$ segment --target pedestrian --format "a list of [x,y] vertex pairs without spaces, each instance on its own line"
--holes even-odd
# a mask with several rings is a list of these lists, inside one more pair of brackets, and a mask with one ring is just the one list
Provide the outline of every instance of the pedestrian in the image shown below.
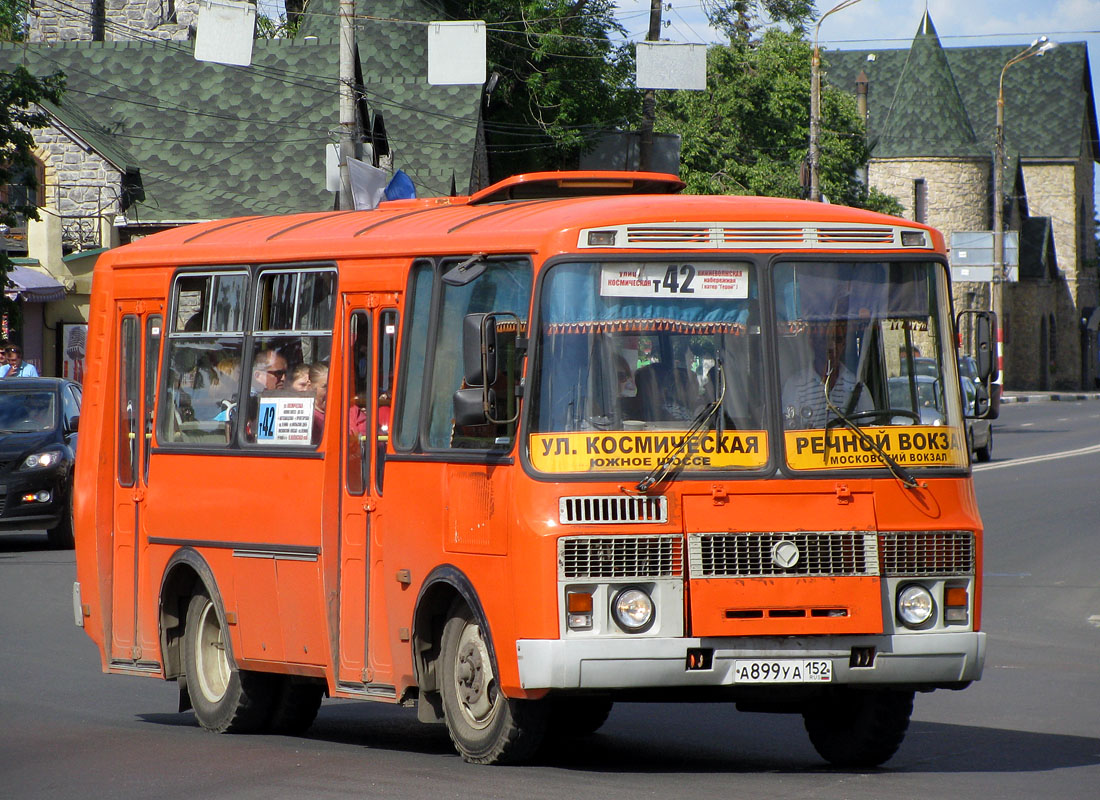
[[21,346],[10,344],[3,349],[3,354],[8,362],[0,367],[0,378],[11,377],[39,377],[39,373],[33,364],[23,361]]

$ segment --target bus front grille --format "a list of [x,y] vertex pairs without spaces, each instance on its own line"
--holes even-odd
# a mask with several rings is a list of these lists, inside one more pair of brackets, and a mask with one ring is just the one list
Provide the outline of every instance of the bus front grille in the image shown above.
[[558,556],[559,579],[566,580],[626,579],[647,579],[683,576],[682,538],[678,535],[563,537],[559,539]]
[[690,575],[694,578],[728,578],[794,576],[872,576],[878,574],[879,565],[877,536],[871,532],[828,531],[819,532],[705,533],[689,534],[688,541]]
[[610,495],[599,496],[585,496],[563,497],[559,498],[559,523],[564,524],[665,523],[668,519],[667,498],[661,496],[657,497]]
[[968,531],[907,531],[879,533],[879,549],[883,575],[895,577],[948,576],[955,575],[973,575],[975,571],[975,544],[973,532]]

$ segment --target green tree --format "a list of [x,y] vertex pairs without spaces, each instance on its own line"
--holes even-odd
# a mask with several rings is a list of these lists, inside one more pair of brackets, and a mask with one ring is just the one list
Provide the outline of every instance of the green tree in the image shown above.
[[[20,65],[10,72],[0,72],[0,225],[14,227],[27,218],[38,219],[37,208],[33,201],[36,188],[33,131],[47,125],[48,117],[36,104],[42,101],[60,102],[65,76],[60,72],[39,78]],[[27,5],[21,0],[0,0],[0,41],[19,41],[23,35],[23,20]],[[11,263],[5,248],[0,247],[0,286],[11,267]]]
[[814,0],[703,0],[702,5],[711,25],[724,33],[732,41],[748,41],[757,31],[761,25],[771,22],[783,23],[796,32],[804,33],[815,17],[816,10]]
[[484,115],[491,176],[494,181],[519,172],[575,166],[578,155],[591,146],[602,131],[626,125],[640,111],[640,95],[633,87],[634,60],[632,47],[611,41],[625,33],[614,17],[615,6],[612,0],[447,0],[447,12],[452,18],[485,19],[488,26],[487,56],[489,74],[497,76],[491,92],[486,92]]
[[[769,30],[757,41],[737,41],[709,48],[706,91],[660,92],[658,100],[657,131],[681,134],[681,176],[692,193],[718,193],[804,197],[800,172],[808,151],[811,47],[798,33]],[[822,91],[822,115],[820,180],[824,195],[832,202],[897,213],[901,209],[894,200],[875,190],[868,192],[856,177],[858,168],[866,163],[868,156],[862,123],[853,97],[825,84]]]

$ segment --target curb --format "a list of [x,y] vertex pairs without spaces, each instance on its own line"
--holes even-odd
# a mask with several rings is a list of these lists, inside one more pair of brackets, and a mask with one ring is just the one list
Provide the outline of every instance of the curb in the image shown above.
[[1016,403],[1071,401],[1100,400],[1100,393],[1093,392],[1081,393],[1071,393],[1053,392],[1047,393],[1003,395],[1000,400],[1001,404]]

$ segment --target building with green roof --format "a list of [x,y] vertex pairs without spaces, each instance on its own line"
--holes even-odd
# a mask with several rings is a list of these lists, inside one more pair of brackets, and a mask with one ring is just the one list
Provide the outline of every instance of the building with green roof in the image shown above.
[[908,49],[831,51],[823,56],[826,79],[836,87],[856,94],[865,108],[871,157],[868,167],[868,183],[898,198],[909,217],[942,229],[951,244],[956,308],[990,307],[993,215],[993,148],[999,82],[1004,69],[1005,129],[1004,222],[1018,246],[1018,280],[1005,285],[1004,378],[1006,388],[1037,389],[1092,387],[1097,378],[1100,283],[1097,261],[1093,167],[1100,158],[1100,141],[1086,43],[1065,43],[1041,57],[1030,58],[1005,70],[1006,63],[1023,50],[1019,45],[944,48],[927,11]]
[[[94,258],[65,258],[74,254],[113,246],[167,227],[232,216],[304,212],[334,208],[335,194],[327,188],[326,147],[339,139],[339,73],[336,17],[322,0],[306,11],[304,34],[292,39],[255,39],[250,66],[232,66],[195,60],[193,38],[198,0],[163,4],[140,0],[105,3],[88,0],[38,0],[31,13],[27,43],[0,43],[0,69],[23,65],[36,74],[64,71],[67,85],[60,105],[46,104],[52,125],[35,133],[41,222],[31,222],[7,242],[9,250],[69,287],[67,298],[44,308],[43,328],[84,319]],[[427,22],[441,13],[430,0],[389,0],[372,4],[369,17],[356,21],[357,115],[367,158],[389,172],[401,170],[410,177],[420,197],[481,189],[484,161],[478,147],[481,113],[481,86],[427,84]],[[55,346],[47,333],[38,350],[29,324],[24,329],[24,352],[48,373],[56,372]]]

